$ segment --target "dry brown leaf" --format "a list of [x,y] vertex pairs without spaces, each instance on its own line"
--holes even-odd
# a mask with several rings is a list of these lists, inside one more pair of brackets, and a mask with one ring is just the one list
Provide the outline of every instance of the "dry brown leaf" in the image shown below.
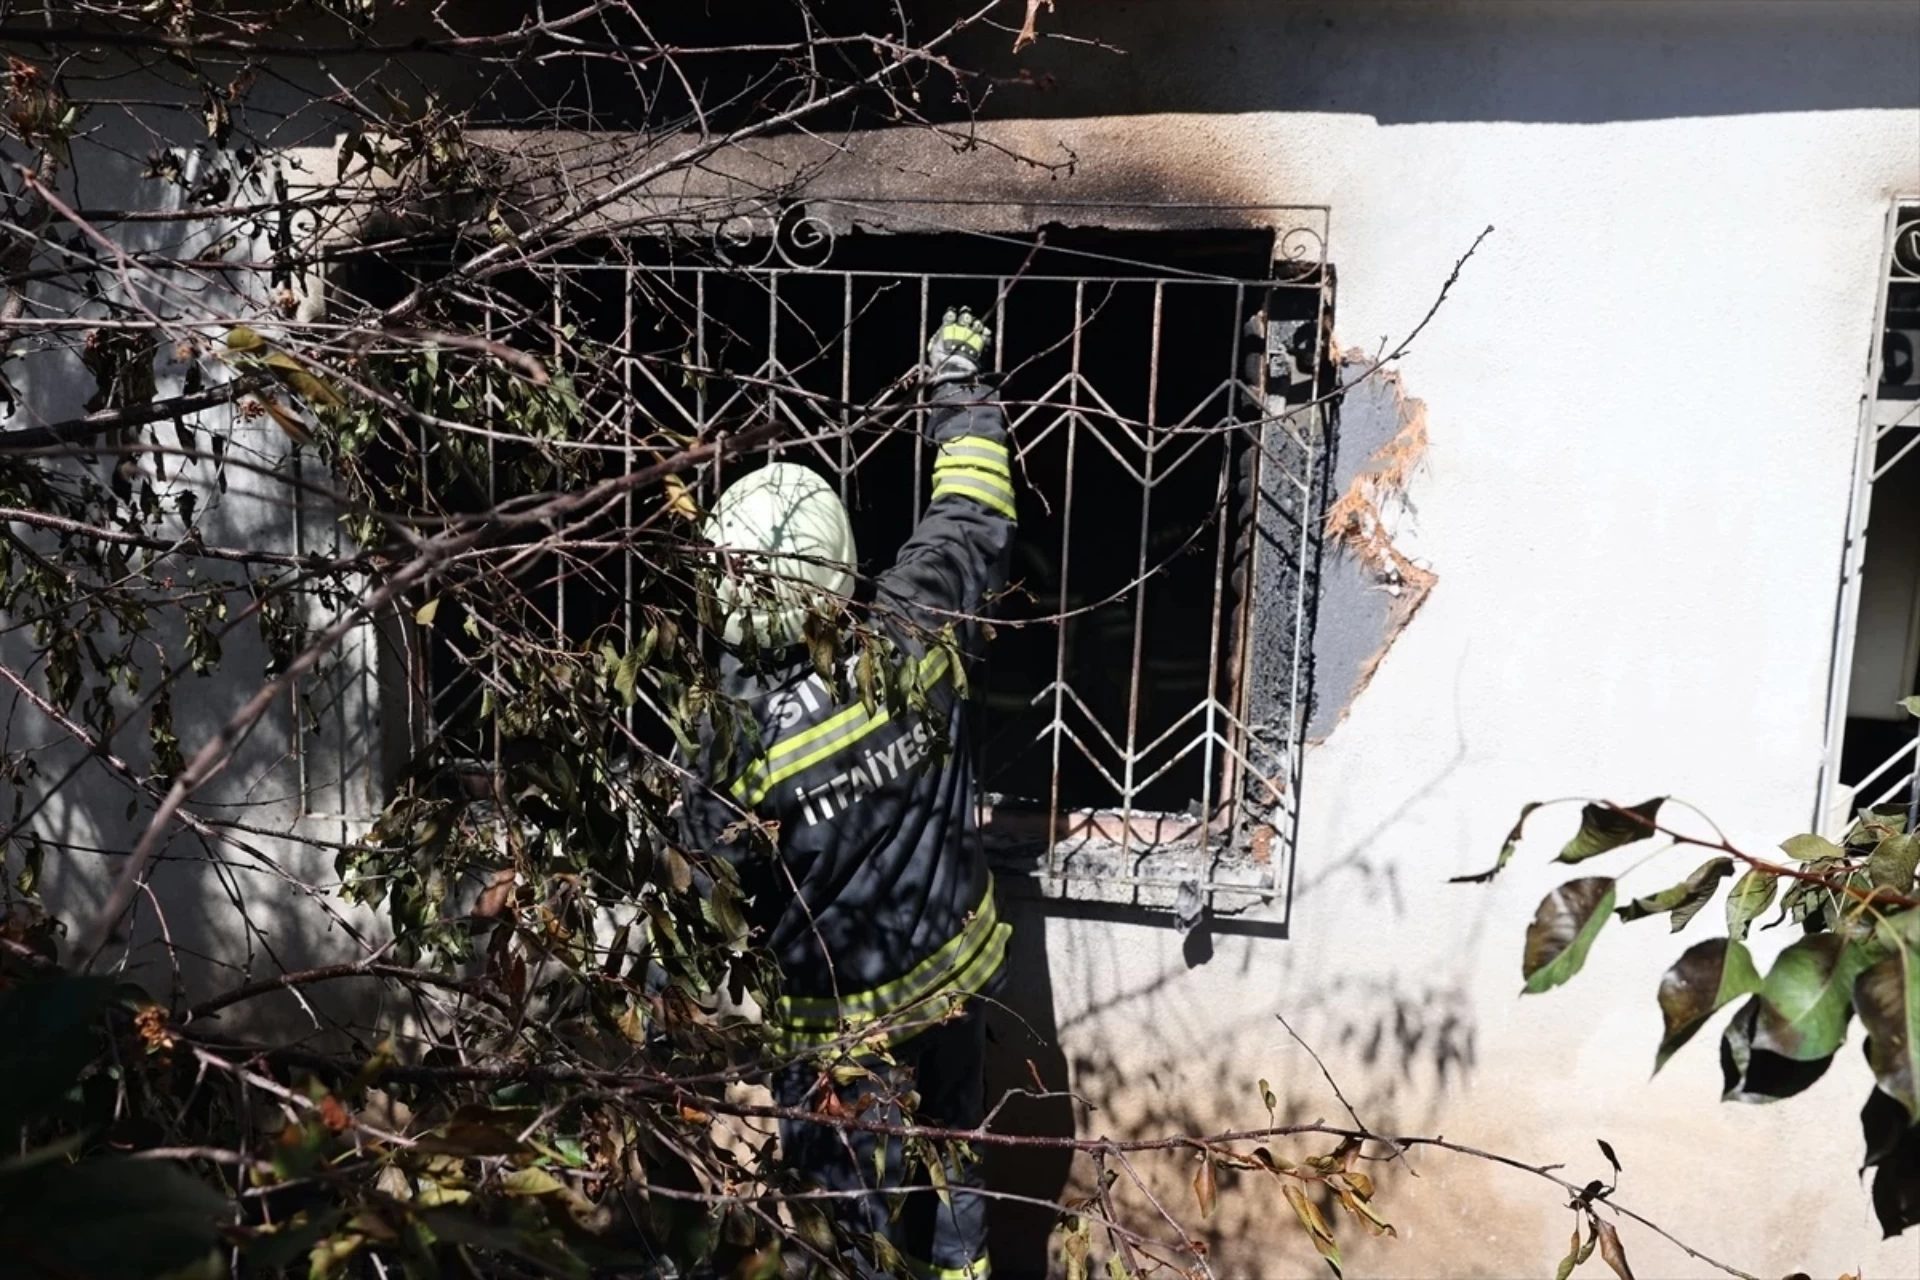
[[1013,46],[1013,52],[1017,53],[1037,41],[1036,18],[1043,4],[1049,13],[1055,11],[1055,0],[1027,0],[1024,21]]
[[1316,1250],[1331,1266],[1337,1276],[1342,1274],[1342,1257],[1330,1226],[1318,1207],[1297,1186],[1283,1186],[1283,1193],[1309,1237]]
[[690,521],[699,520],[699,510],[685,481],[678,476],[670,475],[664,481],[668,509],[682,518]]
[[1599,1248],[1602,1258],[1621,1280],[1635,1280],[1615,1228],[1609,1223],[1596,1217],[1593,1222],[1599,1236]]
[[158,1005],[147,1005],[138,1010],[134,1018],[135,1027],[149,1054],[165,1054],[175,1047],[177,1039],[170,1028],[166,1009]]
[[1349,1186],[1337,1182],[1332,1185],[1342,1206],[1365,1226],[1370,1233],[1376,1236],[1398,1237],[1396,1229],[1375,1210],[1365,1196],[1359,1194]]
[[351,1122],[344,1105],[333,1095],[329,1093],[321,1098],[318,1105],[321,1121],[328,1130],[337,1134],[348,1128]]
[[1203,1220],[1210,1219],[1214,1211],[1217,1197],[1217,1184],[1214,1162],[1210,1156],[1203,1155],[1193,1181],[1194,1192]]
[[512,867],[500,869],[494,873],[485,889],[481,892],[472,913],[476,918],[490,918],[501,914],[509,901],[515,884],[516,872]]
[[256,402],[269,414],[284,433],[297,444],[304,446],[313,446],[314,438],[297,416],[282,406],[271,395],[262,395]]

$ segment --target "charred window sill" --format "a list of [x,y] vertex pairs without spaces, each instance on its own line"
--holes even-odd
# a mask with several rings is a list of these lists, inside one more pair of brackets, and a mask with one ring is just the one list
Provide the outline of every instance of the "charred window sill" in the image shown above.
[[1130,818],[1114,811],[1081,810],[1062,813],[1049,856],[1047,815],[1039,812],[998,809],[983,813],[980,836],[999,883],[1016,896],[1125,906],[1184,915],[1204,904],[1217,913],[1236,914],[1274,901],[1285,878],[1276,878],[1273,857],[1285,854],[1270,828],[1257,827],[1249,837],[1237,840],[1218,823],[1206,824],[1190,813],[1133,813]]

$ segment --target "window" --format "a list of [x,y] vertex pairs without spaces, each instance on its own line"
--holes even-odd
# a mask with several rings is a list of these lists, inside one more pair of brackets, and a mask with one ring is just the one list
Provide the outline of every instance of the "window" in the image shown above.
[[[1323,210],[1056,206],[1025,210],[1030,227],[983,230],[978,208],[819,200],[673,238],[628,239],[532,270],[519,288],[552,310],[552,328],[595,343],[618,367],[614,394],[590,398],[588,438],[627,449],[626,465],[657,427],[704,437],[779,419],[790,429],[772,452],[810,465],[837,484],[852,513],[866,573],[885,567],[925,503],[930,452],[922,443],[913,372],[932,322],[949,306],[989,313],[1014,441],[1021,530],[987,668],[973,688],[984,839],[1005,868],[1031,873],[1045,889],[1156,906],[1211,893],[1229,907],[1284,893],[1290,866],[1328,422],[1318,403],[1333,383],[1325,352],[1332,299]],[[531,575],[546,622],[572,640],[632,626],[619,570],[604,562]],[[455,724],[478,703],[481,681],[460,663],[458,619],[440,618],[421,678],[434,715]],[[754,458],[719,465],[701,479],[709,493]]]
[[1901,203],[1894,210],[1870,392],[1867,398],[1842,597],[1840,647],[1847,664],[1836,669],[1822,829],[1839,832],[1861,806],[1907,801],[1916,773],[1916,721],[1898,704],[1920,690],[1920,203]]

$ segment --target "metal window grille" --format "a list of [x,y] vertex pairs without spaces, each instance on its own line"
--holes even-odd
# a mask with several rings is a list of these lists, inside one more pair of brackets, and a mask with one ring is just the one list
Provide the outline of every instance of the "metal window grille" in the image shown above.
[[1821,829],[1839,836],[1861,808],[1909,801],[1920,769],[1915,723],[1896,708],[1897,699],[1920,691],[1920,574],[1896,557],[1913,543],[1912,513],[1920,508],[1920,214],[1920,201],[1897,201],[1891,213],[1868,394],[1864,399],[1853,495],[1851,499],[1829,700],[1828,731],[1816,821]]
[[[1048,230],[1029,236],[953,229],[952,208],[887,214],[885,235],[868,233],[877,205],[813,201],[673,238],[619,241],[581,259],[536,268],[534,296],[550,297],[554,329],[589,336],[617,363],[617,393],[597,397],[583,438],[619,452],[618,468],[632,468],[660,427],[703,440],[776,420],[784,430],[772,452],[829,476],[849,505],[868,572],[883,568],[922,512],[930,462],[913,375],[926,334],[947,306],[988,314],[1010,422],[1021,520],[1011,591],[996,606],[996,640],[973,694],[984,839],[1001,865],[1030,873],[1047,892],[1162,906],[1213,900],[1230,907],[1284,894],[1291,872],[1319,519],[1327,476],[1326,347],[1332,301],[1325,209],[1077,206],[1025,211]],[[557,632],[574,637],[608,625],[631,632],[633,572],[597,566],[590,574],[557,567],[547,607]],[[448,722],[477,689],[427,674],[432,714]],[[754,458],[713,466],[700,481],[709,495]],[[1097,229],[1109,221],[1183,228],[1122,236]],[[450,643],[457,629],[441,625],[427,643]]]

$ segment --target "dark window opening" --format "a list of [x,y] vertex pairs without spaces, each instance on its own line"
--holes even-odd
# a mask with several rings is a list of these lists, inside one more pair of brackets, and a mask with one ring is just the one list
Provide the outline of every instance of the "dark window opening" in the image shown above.
[[[1915,739],[1916,722],[1899,704],[1901,699],[1920,693],[1920,446],[1920,424],[1883,427],[1875,448],[1874,468],[1881,473],[1873,483],[1855,636],[1848,713],[1845,724],[1839,778],[1843,785],[1856,786]],[[1910,763],[1887,780],[1897,781],[1912,772]],[[1910,402],[1905,417],[1920,417],[1920,406]]]
[[[1253,482],[1266,414],[1267,327],[1280,324],[1306,345],[1293,359],[1314,392],[1330,290],[1321,262],[1293,263],[1266,230],[1130,232],[1052,226],[1039,237],[966,233],[812,236],[804,226],[775,239],[624,241],[500,282],[533,317],[512,340],[534,351],[558,342],[595,353],[582,440],[610,447],[589,457],[583,477],[643,463],[669,430],[687,438],[782,419],[784,439],[769,452],[812,466],[838,486],[853,517],[865,582],[890,562],[926,504],[931,453],[922,437],[915,372],[930,325],[950,306],[988,314],[1013,437],[1021,531],[987,666],[973,685],[979,781],[996,814],[1179,814],[1195,820],[1183,838],[1208,843],[1231,824],[1247,766],[1248,628],[1298,626],[1297,601],[1257,619],[1249,582],[1255,548]],[[652,586],[619,551],[545,559],[525,575],[529,621],[581,647],[623,642]],[[483,680],[466,666],[458,607],[439,615],[426,679],[435,713],[479,757],[491,754],[477,716]],[[349,287],[362,297],[397,291],[431,266],[385,263],[386,285],[356,273]],[[706,492],[759,461],[752,455],[729,460],[704,477]],[[641,715],[634,732],[663,750],[671,741],[659,724]],[[536,468],[511,483],[537,485]]]
[[1920,206],[1898,211],[1891,250],[1880,351],[1880,372],[1869,411],[1870,449],[1863,491],[1869,502],[1838,776],[1851,808],[1874,803],[1905,803],[1916,766],[1916,722],[1899,703],[1920,691],[1920,365]]

